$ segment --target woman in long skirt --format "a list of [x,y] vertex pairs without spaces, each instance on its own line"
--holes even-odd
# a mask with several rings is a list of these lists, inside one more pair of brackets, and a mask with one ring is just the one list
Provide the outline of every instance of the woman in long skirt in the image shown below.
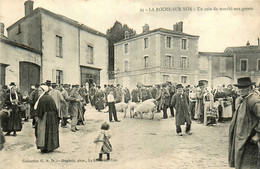
[[6,93],[5,98],[5,103],[8,108],[12,110],[9,116],[3,119],[2,128],[3,126],[3,131],[6,132],[6,136],[9,136],[12,131],[14,136],[18,135],[15,133],[22,130],[22,124],[21,113],[18,106],[21,102],[21,95],[17,90],[17,86],[13,85],[10,90]]
[[59,124],[58,109],[57,111],[56,105],[54,101],[51,96],[50,97],[46,91],[48,91],[48,87],[43,85],[39,87],[38,91],[39,97],[37,101],[34,106],[34,110],[35,109],[37,114],[36,119],[37,125],[36,129],[37,131],[36,142],[37,148],[41,150],[44,153],[52,151],[60,146],[59,145],[59,127],[58,129]]

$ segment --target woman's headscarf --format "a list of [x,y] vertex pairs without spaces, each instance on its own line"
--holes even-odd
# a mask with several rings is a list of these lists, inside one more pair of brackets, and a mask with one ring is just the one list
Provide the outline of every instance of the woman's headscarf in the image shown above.
[[44,85],[42,85],[38,88],[40,88],[44,91],[43,92],[39,97],[34,106],[35,111],[37,109],[40,98],[48,91],[48,86]]

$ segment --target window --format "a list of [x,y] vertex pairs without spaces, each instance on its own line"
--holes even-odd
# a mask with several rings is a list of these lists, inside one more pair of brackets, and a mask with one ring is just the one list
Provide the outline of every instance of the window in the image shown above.
[[165,60],[165,67],[170,68],[172,65],[172,57],[170,55],[166,55]]
[[247,71],[247,60],[240,60],[241,68],[240,66],[241,70],[242,71]]
[[188,63],[187,59],[188,61],[187,57],[181,57],[180,66],[182,69],[187,69],[188,67]]
[[56,36],[56,56],[58,57],[62,57],[62,37],[61,37],[57,35]]
[[129,44],[127,43],[125,44],[124,45],[124,52],[126,55],[129,51]]
[[258,59],[257,62],[257,70],[260,71],[260,59]]
[[182,39],[181,42],[181,49],[183,50],[187,50],[187,39]]
[[148,48],[148,38],[144,38],[144,49]]
[[166,37],[166,46],[167,48],[171,48],[171,39],[173,38],[169,37]]
[[63,71],[61,70],[56,70],[56,83],[59,84],[63,84]]
[[87,63],[92,64],[93,64],[93,47],[89,45],[88,44],[87,58]]
[[220,58],[220,73],[225,73],[225,69],[226,65],[225,58]]
[[129,69],[129,60],[124,60],[123,66],[123,70],[126,71],[130,70]]
[[165,83],[169,81],[169,75],[163,75],[163,82]]
[[183,84],[187,83],[187,76],[181,76],[181,83],[185,83]]
[[144,59],[144,68],[147,68],[148,66],[148,56],[145,56]]
[[21,25],[19,23],[18,28],[17,34],[20,34],[21,32]]

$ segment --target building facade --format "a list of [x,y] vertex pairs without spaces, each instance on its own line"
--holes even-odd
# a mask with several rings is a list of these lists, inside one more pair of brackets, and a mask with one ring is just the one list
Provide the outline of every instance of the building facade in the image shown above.
[[115,44],[115,70],[116,74],[115,76],[116,82],[131,89],[135,87],[138,82],[148,85],[160,84],[167,81],[170,81],[174,83],[191,84],[195,84],[199,79],[199,75],[197,70],[198,60],[198,42],[199,36],[191,35],[182,32],[184,23],[180,22],[175,25],[173,30],[169,30],[161,28],[150,31],[147,23],[143,28],[143,33],[129,38],[126,31],[126,39]]
[[10,84],[11,82],[15,82],[15,84],[19,85],[21,91],[29,90],[30,86],[30,85],[38,83],[40,83],[40,74],[41,60],[42,52],[40,51],[25,45],[12,41],[5,36],[4,35],[4,25],[5,24],[1,23],[0,46],[1,55],[0,56],[0,68],[1,66],[0,75],[1,75],[0,84],[3,85]]
[[101,85],[106,84],[108,80],[108,42],[104,34],[66,17],[51,12],[42,8],[33,9],[33,1],[25,1],[25,16],[7,28],[8,34],[8,38],[11,40],[31,47],[42,52],[42,56],[40,68],[40,81],[50,80],[59,84],[67,83],[72,84],[85,84],[85,83]]
[[237,78],[249,76],[252,80],[258,84],[260,83],[260,47],[258,41],[258,45],[253,45],[247,44],[246,46],[234,47],[227,47],[224,52],[199,52],[199,74],[200,78],[208,81],[210,86],[215,87],[220,86],[218,85],[223,85],[227,86],[228,84],[232,84],[237,82]]

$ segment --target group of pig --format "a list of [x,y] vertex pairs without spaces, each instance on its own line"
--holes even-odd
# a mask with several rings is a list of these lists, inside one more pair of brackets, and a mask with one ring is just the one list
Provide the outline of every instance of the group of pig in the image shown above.
[[[130,113],[130,117],[133,118],[136,116],[140,115],[140,118],[143,118],[143,114],[145,113],[148,114],[149,112],[150,116],[150,120],[154,118],[154,114],[155,114],[157,110],[157,106],[156,101],[155,99],[149,99],[139,103],[131,102],[127,103],[123,102],[117,103],[115,105],[117,113],[118,112],[124,112],[124,118],[125,118],[128,111]],[[132,114],[133,112],[133,116]]]

